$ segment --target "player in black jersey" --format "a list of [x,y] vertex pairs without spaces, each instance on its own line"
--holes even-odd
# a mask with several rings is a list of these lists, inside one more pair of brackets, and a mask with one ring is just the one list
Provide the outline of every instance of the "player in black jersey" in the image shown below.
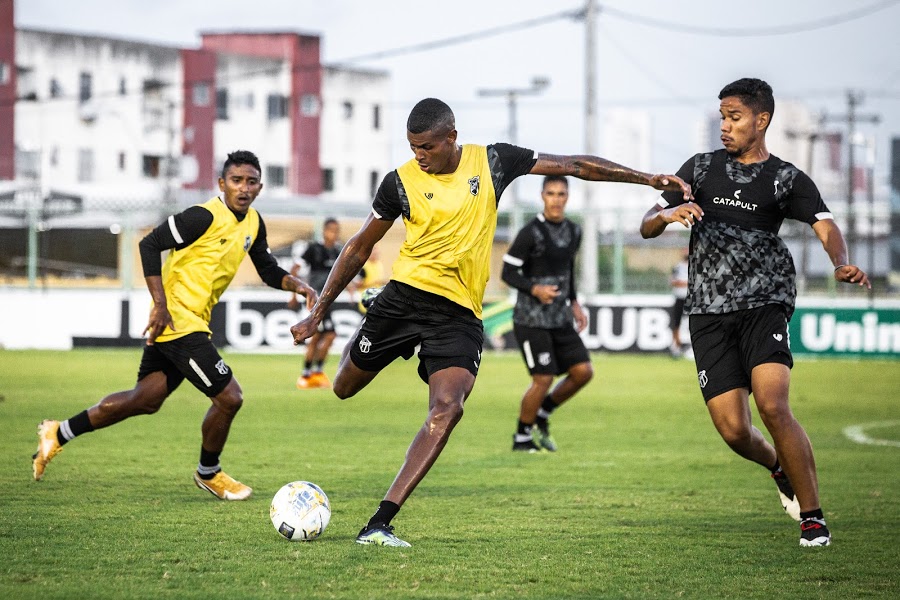
[[647,185],[663,190],[675,190],[689,198],[691,189],[675,176],[644,174],[595,156],[566,156],[542,154],[509,144],[459,144],[453,111],[444,102],[430,97],[417,103],[407,119],[407,138],[414,157],[385,176],[373,202],[372,213],[344,247],[310,316],[290,328],[297,345],[312,336],[336,296],[357,276],[371,252],[400,216],[406,229],[405,240],[392,267],[391,279],[371,304],[357,333],[344,350],[332,387],[337,397],[348,398],[363,390],[389,363],[400,357],[411,358],[418,347],[419,377],[428,384],[428,411],[426,420],[410,445],[401,468],[376,511],[357,537],[357,543],[401,547],[410,545],[393,533],[392,519],[440,455],[462,415],[464,403],[474,387],[483,345],[482,302],[489,275],[490,258],[497,217],[497,204],[503,192],[514,179],[525,174],[570,175],[591,181],[612,181]]
[[[569,399],[591,380],[593,371],[588,352],[578,333],[587,326],[587,316],[577,300],[574,282],[574,261],[581,242],[581,227],[565,217],[565,208],[568,198],[568,180],[561,176],[545,176],[542,188],[543,211],[521,229],[503,259],[502,280],[519,291],[513,317],[514,331],[532,380],[531,384],[522,397],[517,430],[513,437],[513,451],[536,452],[557,450],[557,446],[549,431],[549,417],[557,407]],[[566,373],[565,377],[550,391],[554,377]]]
[[[831,539],[820,505],[815,463],[809,439],[789,408],[790,369],[793,363],[786,326],[793,312],[796,294],[794,261],[777,231],[786,217],[810,224],[834,265],[835,280],[870,287],[866,273],[850,263],[845,239],[811,179],[796,167],[769,153],[764,137],[775,108],[771,87],[760,79],[742,79],[725,86],[719,94],[723,150],[696,155],[684,164],[677,174],[692,185],[695,201],[685,203],[680,195],[663,192],[661,201],[645,214],[640,230],[644,238],[658,237],[671,222],[691,227],[689,283],[686,305],[699,383],[713,422],[722,437],[736,453],[771,470],[786,512],[801,522],[800,546],[827,546]],[[752,391],[761,418],[773,439],[774,448],[752,424],[748,397]]]
[[[319,293],[323,289],[331,269],[340,253],[342,246],[339,242],[340,226],[336,218],[327,218],[324,222],[322,232],[322,242],[313,241],[309,244],[300,258],[308,268],[309,273],[307,278],[311,286]],[[330,388],[331,384],[323,369],[325,362],[336,335],[330,309],[320,323],[318,331],[308,340],[303,372],[295,384],[298,389]],[[293,294],[289,306],[296,309],[300,301]],[[295,264],[291,271],[292,275],[298,276],[301,265]]]

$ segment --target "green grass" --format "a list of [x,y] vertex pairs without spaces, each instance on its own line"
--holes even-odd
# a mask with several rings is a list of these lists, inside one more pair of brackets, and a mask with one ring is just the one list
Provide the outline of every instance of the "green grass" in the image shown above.
[[[835,541],[828,549],[799,549],[797,525],[782,513],[769,473],[731,453],[710,425],[690,363],[661,357],[596,356],[596,380],[554,417],[554,434],[562,449],[554,455],[517,455],[509,451],[526,372],[517,354],[487,355],[464,417],[441,458],[393,522],[410,549],[360,547],[352,542],[396,474],[408,444],[426,416],[426,387],[414,376],[415,361],[395,363],[358,396],[342,402],[326,391],[297,391],[294,387],[300,356],[227,355],[246,395],[222,460],[227,471],[256,489],[250,501],[222,503],[194,487],[190,477],[199,455],[199,426],[209,401],[185,383],[156,415],[138,417],[72,441],[50,466],[43,482],[32,482],[30,462],[40,418],[68,418],[109,392],[132,387],[140,352],[111,350],[61,352],[0,352],[0,597],[5,598],[663,598],[900,598],[900,447],[856,445],[841,433],[846,425],[899,420],[900,368],[896,362],[799,361],[793,372],[792,406],[815,445],[823,504]],[[268,520],[268,503],[280,485],[299,478],[314,481],[329,494],[334,513],[324,537],[310,544],[282,541]],[[878,437],[900,437],[897,426],[872,431]]]

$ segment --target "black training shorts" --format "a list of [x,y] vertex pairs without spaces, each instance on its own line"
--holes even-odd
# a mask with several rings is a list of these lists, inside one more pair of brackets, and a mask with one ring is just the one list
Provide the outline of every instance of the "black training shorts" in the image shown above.
[[574,365],[590,361],[589,354],[581,338],[572,324],[561,328],[547,329],[537,328],[514,324],[514,332],[527,367],[531,375],[559,375],[567,372]]
[[206,332],[195,332],[170,341],[153,343],[154,345],[145,346],[137,377],[139,381],[151,373],[161,371],[166,375],[168,393],[173,392],[186,377],[200,392],[209,397],[216,396],[226,387],[233,377],[232,370],[225,364]]
[[426,384],[433,373],[449,367],[463,367],[476,376],[480,365],[484,336],[482,323],[472,311],[442,297],[399,282],[390,281],[370,306],[351,344],[349,357],[357,367],[366,371],[379,372],[398,357],[411,358],[419,345],[419,375]]
[[792,367],[794,362],[790,351],[786,308],[780,304],[771,304],[760,307],[721,314],[693,315],[689,316],[689,327],[699,382],[705,401],[725,392],[739,388],[750,388],[752,369],[760,364],[777,363]]

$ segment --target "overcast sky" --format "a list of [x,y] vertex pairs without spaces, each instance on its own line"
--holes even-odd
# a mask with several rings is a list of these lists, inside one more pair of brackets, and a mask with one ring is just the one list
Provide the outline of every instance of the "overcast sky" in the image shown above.
[[[245,29],[292,30],[322,36],[322,61],[330,63],[549,17],[542,23],[442,48],[352,63],[356,66],[390,71],[393,80],[392,119],[395,163],[407,160],[404,120],[413,103],[426,96],[440,97],[455,109],[461,141],[483,143],[508,140],[508,111],[503,98],[479,98],[478,89],[527,87],[533,76],[548,76],[552,83],[541,96],[522,98],[519,103],[519,144],[544,152],[570,154],[584,151],[584,24],[556,15],[583,7],[583,0],[456,0],[449,2],[314,0],[156,0],[149,2],[122,0],[16,0],[16,24],[20,27],[90,33],[189,47],[198,46],[200,30]],[[601,0],[597,29],[598,111],[620,106],[645,108],[652,115],[654,138],[651,171],[674,172],[697,149],[695,130],[703,115],[718,112],[717,94],[724,84],[746,75],[768,80],[778,99],[803,99],[812,109],[845,114],[847,88],[866,93],[860,112],[880,114],[883,120],[878,129],[880,180],[885,180],[890,138],[900,132],[900,0],[762,0],[728,3],[715,0]],[[596,147],[597,152],[615,160],[615,149]],[[775,35],[795,25],[809,30]],[[861,125],[862,132],[876,132],[871,125]]]

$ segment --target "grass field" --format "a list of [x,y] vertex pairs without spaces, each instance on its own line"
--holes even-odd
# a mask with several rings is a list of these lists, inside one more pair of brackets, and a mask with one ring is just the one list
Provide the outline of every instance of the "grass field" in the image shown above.
[[[394,521],[398,533],[413,545],[407,549],[357,546],[352,540],[379,503],[425,415],[426,387],[414,376],[414,361],[394,364],[357,397],[342,402],[327,391],[297,391],[294,387],[300,356],[226,355],[245,391],[245,401],[223,456],[224,468],[256,490],[247,502],[224,503],[197,489],[190,479],[199,454],[199,425],[209,401],[185,383],[156,415],[136,418],[74,440],[51,464],[43,481],[33,482],[30,463],[38,420],[70,417],[109,392],[132,387],[140,351],[110,350],[61,352],[0,352],[0,598],[674,598],[900,598],[900,447],[857,444],[841,434],[848,425],[893,421],[876,435],[900,442],[900,367],[897,362],[799,361],[794,370],[792,406],[816,448],[823,504],[835,542],[826,549],[799,549],[797,524],[783,514],[768,472],[733,455],[710,425],[690,363],[661,357],[596,356],[596,380],[553,418],[560,451],[552,455],[520,455],[509,452],[519,398],[528,378],[517,354],[488,354],[464,417],[439,461]],[[311,544],[282,541],[268,520],[269,499],[282,484],[299,478],[317,482],[330,496],[334,515],[323,537]]]

